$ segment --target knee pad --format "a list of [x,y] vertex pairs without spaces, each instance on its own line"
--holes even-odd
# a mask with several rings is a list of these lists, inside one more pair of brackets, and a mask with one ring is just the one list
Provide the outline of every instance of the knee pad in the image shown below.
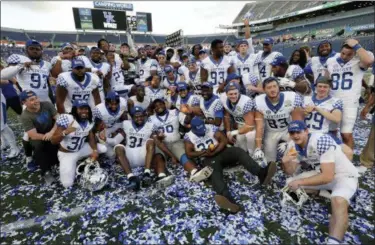
[[188,161],[189,163],[189,160],[187,156],[185,155],[187,154],[183,154],[180,158],[180,163],[184,166]]

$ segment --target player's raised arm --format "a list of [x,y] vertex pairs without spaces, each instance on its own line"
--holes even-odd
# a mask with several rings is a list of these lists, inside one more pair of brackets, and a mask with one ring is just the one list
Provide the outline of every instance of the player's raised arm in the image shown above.
[[361,46],[357,40],[353,39],[349,39],[345,42],[350,48],[354,49],[354,50],[359,57],[360,61],[360,67],[364,69],[371,67],[374,62],[374,55],[371,53],[370,53]]
[[68,94],[68,89],[67,91],[68,84],[65,80],[60,74],[57,79],[56,96],[56,105],[58,113],[61,114],[65,113],[65,110],[64,103]]

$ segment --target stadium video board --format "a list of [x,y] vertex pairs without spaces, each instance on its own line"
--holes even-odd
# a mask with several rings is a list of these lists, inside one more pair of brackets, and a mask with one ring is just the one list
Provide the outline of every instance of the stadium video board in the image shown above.
[[126,11],[119,11],[99,9],[81,8],[73,8],[73,13],[75,24],[76,29],[82,29],[105,30],[120,30],[125,31],[127,26],[126,25]]
[[152,17],[151,13],[137,12],[136,12],[137,30],[137,31],[142,32],[152,32]]

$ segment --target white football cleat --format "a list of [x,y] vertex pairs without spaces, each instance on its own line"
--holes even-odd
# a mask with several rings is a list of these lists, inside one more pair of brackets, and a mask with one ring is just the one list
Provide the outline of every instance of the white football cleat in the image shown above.
[[170,175],[168,176],[167,176],[158,180],[157,182],[156,180],[155,186],[156,184],[156,188],[161,189],[163,189],[173,184],[174,180],[175,180],[175,176],[174,175]]
[[7,158],[10,159],[17,157],[20,153],[20,149],[18,148],[14,149],[12,148],[10,152],[11,153],[9,153]]
[[213,169],[211,167],[207,166],[205,167],[199,171],[195,172],[193,176],[192,174],[190,177],[190,181],[198,183],[209,178],[211,175],[213,171]]

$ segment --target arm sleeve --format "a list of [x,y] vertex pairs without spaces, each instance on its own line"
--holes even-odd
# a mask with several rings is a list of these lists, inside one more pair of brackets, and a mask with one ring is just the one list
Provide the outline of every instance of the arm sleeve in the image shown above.
[[224,116],[224,111],[222,103],[221,104],[220,99],[216,104],[214,108],[214,112],[215,118],[223,118]]
[[61,114],[58,118],[56,122],[57,126],[61,127],[65,129],[68,128],[68,127],[70,123],[70,122],[69,118],[67,114]]
[[1,80],[7,80],[11,79],[17,75],[18,73],[22,68],[20,65],[15,65],[17,66],[9,66],[1,70]]
[[57,111],[53,104],[49,102],[46,102],[46,107],[51,114],[53,118],[55,115],[57,115]]
[[302,107],[303,105],[303,100],[304,100],[302,96],[296,93],[295,95],[294,108],[298,107]]
[[184,141],[186,141],[191,143],[191,141],[187,133],[186,135],[185,133],[184,137]]
[[192,106],[199,106],[200,104],[199,98],[195,96],[194,96],[192,100],[192,104],[191,102]]
[[[317,150],[318,154],[322,157],[327,152],[332,150],[333,151],[335,150],[337,145],[336,144],[332,138],[328,135],[322,135],[317,141]],[[333,156],[333,160],[334,162],[334,158]]]
[[21,60],[19,56],[15,54],[11,54],[13,55],[9,56],[6,62],[8,63],[6,64],[11,64],[13,65],[22,63],[21,62]]
[[251,85],[256,86],[257,86],[258,82],[259,78],[258,80],[258,77],[253,74],[249,74],[249,81]]
[[250,112],[254,110],[254,104],[253,100],[250,99],[245,103],[243,111],[243,115],[248,114],[246,113]]
[[248,50],[248,54],[252,54],[255,53],[255,49],[254,49],[252,37],[251,37],[248,39],[247,40],[249,48]]
[[92,112],[94,120],[97,121],[101,121],[103,120],[100,110],[96,107],[95,107]]
[[300,66],[295,66],[295,68],[294,68],[292,73],[292,77],[294,81],[298,78],[302,76],[304,76],[304,72]]
[[64,87],[66,90],[68,87],[68,83],[64,78],[61,73],[59,76],[58,74],[58,77],[56,81],[56,85],[59,86]]
[[31,118],[23,112],[20,118],[22,124],[25,132],[27,132],[35,128],[35,127]]
[[341,99],[337,100],[333,105],[333,107],[332,111],[337,109],[338,110],[343,111],[343,101]]

